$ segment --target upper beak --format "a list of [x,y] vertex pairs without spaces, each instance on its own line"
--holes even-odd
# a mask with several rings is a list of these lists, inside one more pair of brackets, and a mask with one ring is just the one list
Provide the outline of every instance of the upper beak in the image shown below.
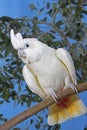
[[18,56],[21,58],[26,58],[26,54],[23,49],[18,49]]

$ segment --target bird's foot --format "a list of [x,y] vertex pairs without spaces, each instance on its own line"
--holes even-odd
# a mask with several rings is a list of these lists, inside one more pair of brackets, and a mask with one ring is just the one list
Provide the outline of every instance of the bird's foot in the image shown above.
[[50,95],[57,104],[60,100],[60,98],[55,90],[51,89],[50,88],[49,94],[50,92]]
[[67,107],[68,102],[68,98],[65,98],[61,100],[60,96],[58,96],[57,92],[55,90],[51,89],[50,90],[50,95],[53,99],[55,101],[56,105],[61,107],[62,109],[62,107],[65,108]]
[[73,92],[78,94],[78,89],[77,91],[76,85],[75,85],[72,83],[71,83],[67,86],[70,87],[73,91]]

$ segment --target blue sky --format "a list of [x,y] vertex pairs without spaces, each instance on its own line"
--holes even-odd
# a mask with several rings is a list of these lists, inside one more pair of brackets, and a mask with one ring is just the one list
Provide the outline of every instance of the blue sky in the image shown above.
[[[36,0],[0,0],[0,17],[5,16],[9,16],[15,18],[17,17],[18,19],[18,17],[27,16],[31,18],[32,18],[32,13],[31,9],[30,11],[28,7],[30,3],[36,3]],[[78,130],[83,130],[86,125],[87,127],[87,115],[83,115],[83,116],[70,120],[62,124],[61,125],[61,129],[59,130],[75,130],[80,129]],[[7,110],[7,113],[5,113],[9,119],[10,118],[13,117],[13,112],[14,114],[15,115],[21,112],[27,108],[25,107],[20,107],[20,105],[14,107],[14,103],[9,104],[9,106],[6,102],[3,107],[3,105],[1,106],[0,107],[0,113],[2,112],[6,112]],[[87,95],[86,97],[87,93],[85,92],[81,94],[80,93],[81,98],[82,98],[86,105],[87,107]],[[40,0],[41,1],[37,0],[38,1],[39,1],[41,7],[43,2]],[[21,124],[20,127],[22,126]]]
[[1,0],[0,3],[0,16],[10,16],[15,18],[16,17],[20,17],[24,15],[28,15],[29,11],[28,13],[29,9],[28,11],[28,6],[30,2],[30,0]]
[[[24,16],[32,17],[33,13],[32,12],[29,8],[29,4],[33,3],[36,4],[37,4],[38,8],[40,7],[40,9],[42,5],[43,7],[43,2],[44,4],[45,0],[40,1],[38,0],[0,0],[0,16],[9,16],[14,18]],[[48,0],[47,1],[51,1],[49,0]]]

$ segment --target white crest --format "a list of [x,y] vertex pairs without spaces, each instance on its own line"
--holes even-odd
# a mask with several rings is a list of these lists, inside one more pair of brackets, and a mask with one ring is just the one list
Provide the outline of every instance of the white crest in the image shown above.
[[10,32],[11,42],[12,44],[14,49],[17,50],[20,48],[22,48],[24,45],[23,38],[21,34],[20,33],[14,34],[14,30],[12,28]]

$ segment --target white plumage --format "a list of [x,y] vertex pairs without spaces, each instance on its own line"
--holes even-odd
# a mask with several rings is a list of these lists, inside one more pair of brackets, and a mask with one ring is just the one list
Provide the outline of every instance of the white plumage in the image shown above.
[[[34,38],[25,38],[23,39],[20,33],[18,33],[15,35],[13,30],[11,30],[11,41],[14,48],[14,49],[18,50],[18,54],[19,56],[25,64],[25,65],[23,68],[23,74],[24,78],[27,83],[28,86],[31,90],[32,91],[40,96],[40,97],[45,98],[47,97],[45,96],[51,95],[54,99],[56,102],[56,91],[64,89],[68,87],[73,87],[74,90],[74,88],[72,84],[76,84],[76,79],[75,68],[73,62],[73,61],[70,55],[65,49],[61,48],[60,48],[56,50],[50,47]],[[84,105],[80,99],[76,96],[72,96],[72,98],[70,97],[68,102],[66,108],[60,105],[58,106],[55,104],[49,107],[49,111],[48,122],[50,125],[53,125],[57,123],[60,123],[72,117],[78,116],[85,113],[86,111],[86,109]],[[77,108],[78,105],[78,110]]]

